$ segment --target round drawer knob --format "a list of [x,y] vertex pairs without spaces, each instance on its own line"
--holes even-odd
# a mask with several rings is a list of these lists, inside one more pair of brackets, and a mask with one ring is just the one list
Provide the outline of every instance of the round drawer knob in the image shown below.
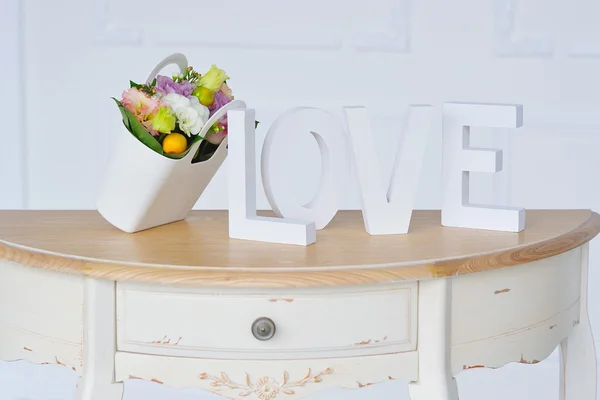
[[256,320],[252,325],[252,332],[255,338],[262,341],[271,339],[275,335],[276,327],[274,323],[270,318],[263,317]]

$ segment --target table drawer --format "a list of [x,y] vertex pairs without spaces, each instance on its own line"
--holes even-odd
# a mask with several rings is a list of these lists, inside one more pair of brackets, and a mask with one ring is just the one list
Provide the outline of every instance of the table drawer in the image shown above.
[[[226,290],[215,292],[199,289],[153,286],[119,282],[117,294],[117,337],[119,350],[164,355],[221,358],[238,358],[259,359],[331,357],[411,351],[416,349],[417,283],[412,283],[370,290],[360,289],[346,289],[271,291]],[[259,318],[268,318],[274,325],[274,335],[267,340],[258,333],[253,334],[252,326]]]

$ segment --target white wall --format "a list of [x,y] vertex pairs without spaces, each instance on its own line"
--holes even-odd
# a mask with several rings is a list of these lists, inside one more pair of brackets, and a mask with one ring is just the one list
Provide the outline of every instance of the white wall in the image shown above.
[[[3,79],[0,107],[1,168],[3,179],[0,208],[93,209],[113,137],[122,122],[110,96],[119,96],[130,79],[142,81],[158,61],[172,52],[183,51],[198,70],[216,63],[227,71],[235,94],[257,110],[259,146],[271,122],[283,111],[294,106],[316,106],[338,113],[342,105],[366,105],[382,138],[380,146],[383,167],[391,167],[391,147],[383,144],[396,138],[404,109],[408,103],[430,103],[437,106],[451,100],[524,103],[525,127],[515,131],[477,129],[477,143],[502,147],[506,152],[508,169],[494,177],[479,174],[473,183],[474,201],[505,203],[532,208],[600,208],[600,188],[595,184],[600,168],[600,124],[597,117],[600,103],[600,3],[593,0],[554,1],[540,0],[326,0],[283,1],[279,0],[173,0],[169,2],[154,0],[0,0],[0,75]],[[472,371],[459,377],[462,399],[557,399],[557,356],[535,367],[512,365],[497,371]],[[0,365],[0,382],[9,383],[10,399],[71,399],[73,378],[68,372],[13,363]],[[308,200],[316,187],[319,165],[317,146],[308,138],[293,143],[298,150],[288,155],[294,164],[282,165],[281,171],[296,178],[298,185],[291,193]],[[439,128],[430,142],[416,208],[440,208],[441,132]],[[600,240],[592,242],[590,306],[593,328],[600,333],[600,255]],[[226,185],[223,167],[195,208],[226,208]],[[404,386],[396,383],[329,398],[348,399],[392,399],[405,392]],[[125,400],[147,399],[154,384],[128,382]],[[345,208],[359,207],[355,190],[350,190]],[[157,399],[174,398],[168,388],[158,387]],[[176,400],[203,399],[194,391],[189,397],[180,393]],[[261,192],[259,206],[269,206]],[[533,388],[526,387],[529,378]]]

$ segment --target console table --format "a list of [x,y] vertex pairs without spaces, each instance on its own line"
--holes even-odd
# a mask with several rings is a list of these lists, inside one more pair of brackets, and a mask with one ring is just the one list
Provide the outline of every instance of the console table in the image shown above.
[[0,358],[63,365],[80,375],[78,400],[119,400],[122,395],[122,381],[139,378],[175,387],[199,387],[229,399],[292,400],[331,387],[355,389],[391,379],[409,380],[411,400],[457,400],[456,375],[472,368],[497,368],[511,362],[537,364],[561,345],[561,400],[596,400],[596,356],[587,311],[588,242],[600,231],[600,215],[588,210],[528,210],[525,232],[513,233],[441,227],[439,211],[414,211],[409,235],[370,236],[365,232],[360,211],[341,211],[326,229],[318,232],[318,243],[305,247],[228,239],[227,211],[193,211],[186,220],[134,234],[123,233],[107,223],[96,211],[0,211]]

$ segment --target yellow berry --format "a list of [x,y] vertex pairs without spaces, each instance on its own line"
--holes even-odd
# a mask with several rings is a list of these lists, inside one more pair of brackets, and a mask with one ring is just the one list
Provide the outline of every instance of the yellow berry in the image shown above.
[[187,148],[187,140],[185,136],[181,134],[177,133],[171,133],[166,136],[163,141],[163,149],[166,154],[179,154],[184,152]]
[[203,105],[207,107],[211,106],[214,102],[214,93],[209,89],[201,86],[201,87],[196,88],[192,94],[198,98],[199,102]]

